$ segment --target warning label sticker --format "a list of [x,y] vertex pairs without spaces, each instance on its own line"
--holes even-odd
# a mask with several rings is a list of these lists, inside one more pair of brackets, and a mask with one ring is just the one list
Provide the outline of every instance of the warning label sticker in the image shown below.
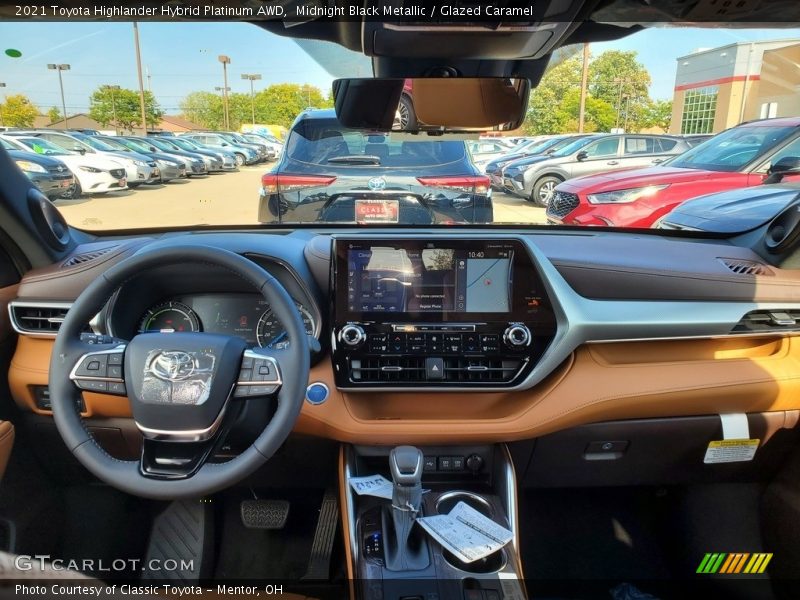
[[705,454],[704,463],[708,464],[751,461],[754,457],[760,442],[760,439],[730,439],[710,442]]

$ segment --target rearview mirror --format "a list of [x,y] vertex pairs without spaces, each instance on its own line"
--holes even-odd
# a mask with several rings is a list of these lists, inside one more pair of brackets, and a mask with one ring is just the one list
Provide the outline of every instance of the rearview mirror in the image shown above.
[[345,127],[383,131],[403,131],[464,132],[513,130],[521,125],[527,109],[530,84],[527,79],[496,78],[451,78],[379,79],[340,79],[333,82],[333,95],[337,118]]
[[72,150],[81,154],[82,155],[84,155],[86,153],[86,149],[80,146],[77,146],[77,145],[73,147]]
[[580,151],[576,156],[576,160],[579,161],[583,161],[587,159],[588,157],[588,153],[584,150],[585,151]]
[[768,176],[763,182],[765,184],[779,183],[785,176],[791,174],[800,174],[800,157],[794,156],[784,156],[769,168],[767,172]]

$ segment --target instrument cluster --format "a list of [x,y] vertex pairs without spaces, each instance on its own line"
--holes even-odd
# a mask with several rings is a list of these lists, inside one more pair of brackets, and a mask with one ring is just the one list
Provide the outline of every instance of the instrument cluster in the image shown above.
[[[244,338],[249,345],[277,349],[283,348],[290,343],[284,326],[276,317],[268,303],[259,294],[233,293],[209,293],[178,296],[167,299],[152,306],[141,316],[138,325],[138,334],[152,331],[169,332],[204,332],[238,336]],[[320,325],[310,309],[295,299],[296,306],[309,335],[318,337]]]

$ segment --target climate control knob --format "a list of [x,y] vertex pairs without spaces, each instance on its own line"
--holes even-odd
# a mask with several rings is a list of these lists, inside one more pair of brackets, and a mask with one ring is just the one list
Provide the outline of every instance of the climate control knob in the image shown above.
[[353,324],[348,324],[341,329],[339,336],[340,341],[344,344],[351,347],[357,347],[366,340],[366,334],[361,326]]
[[524,324],[512,324],[505,330],[503,339],[508,346],[515,347],[522,347],[530,345],[531,341],[531,332]]

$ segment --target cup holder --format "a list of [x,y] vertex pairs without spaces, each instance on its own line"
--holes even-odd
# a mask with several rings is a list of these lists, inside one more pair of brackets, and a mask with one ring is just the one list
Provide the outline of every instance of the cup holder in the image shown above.
[[[443,494],[437,499],[435,507],[438,514],[448,514],[459,502],[463,502],[490,519],[494,518],[494,510],[491,504],[483,497],[475,493],[464,491],[451,491]],[[501,571],[506,565],[506,555],[504,551],[500,550],[484,558],[467,564],[448,551],[443,549],[442,555],[447,563],[453,568],[464,572],[478,574],[488,574]]]
[[475,493],[464,491],[451,491],[443,494],[436,500],[436,512],[439,514],[448,514],[458,503],[462,501],[472,508],[491,519],[494,517],[494,511],[491,504],[483,497]]
[[449,551],[443,550],[442,554],[446,562],[453,568],[466,572],[476,574],[487,574],[499,572],[506,566],[506,555],[504,551],[500,550],[488,556],[470,563],[466,563],[462,561]]

